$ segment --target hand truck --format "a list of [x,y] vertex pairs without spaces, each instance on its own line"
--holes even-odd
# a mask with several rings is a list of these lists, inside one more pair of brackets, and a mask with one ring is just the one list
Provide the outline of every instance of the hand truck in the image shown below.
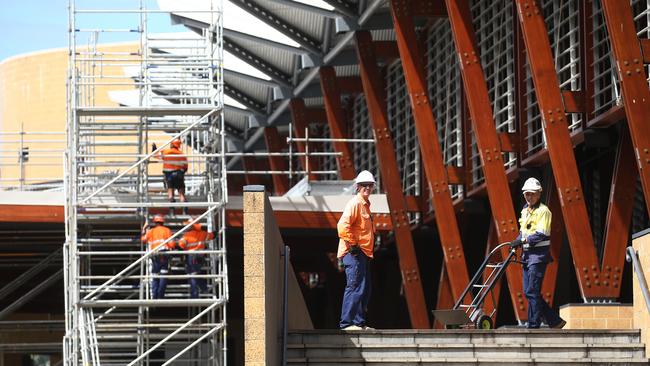
[[[494,324],[491,318],[497,310],[492,310],[491,314],[486,314],[483,308],[484,302],[489,293],[495,305],[497,302],[492,291],[494,286],[502,277],[508,265],[512,262],[516,262],[516,247],[512,247],[510,242],[505,242],[495,247],[487,256],[451,310],[433,310],[433,314],[436,320],[440,321],[447,329],[451,329],[463,327],[474,327],[478,329],[494,329]],[[500,262],[490,262],[490,259],[505,246],[511,246],[507,258]],[[467,305],[464,300],[468,294],[472,297],[471,302]],[[486,278],[483,282],[483,273],[489,269],[491,269]]]

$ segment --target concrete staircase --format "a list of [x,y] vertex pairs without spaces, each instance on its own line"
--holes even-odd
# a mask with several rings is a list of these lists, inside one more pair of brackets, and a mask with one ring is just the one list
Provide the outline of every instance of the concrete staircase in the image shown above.
[[640,330],[551,330],[499,329],[486,331],[479,330],[385,330],[344,332],[336,330],[290,332],[287,352],[288,364],[294,365],[336,366],[387,365],[583,365],[649,365],[644,346],[640,341]]

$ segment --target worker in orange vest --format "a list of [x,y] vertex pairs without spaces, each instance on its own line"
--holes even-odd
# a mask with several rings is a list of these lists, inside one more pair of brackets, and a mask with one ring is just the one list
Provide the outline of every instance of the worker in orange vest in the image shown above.
[[[154,228],[148,228],[141,238],[142,242],[147,243],[149,251],[155,250],[160,251],[172,250],[175,246],[175,241],[168,241],[163,248],[157,249],[168,239],[173,236],[170,229],[164,225],[165,220],[163,215],[158,214],[153,217]],[[158,277],[161,275],[163,276],[169,274],[169,259],[167,255],[155,254],[151,256],[152,269],[151,271],[154,276],[152,280],[152,299],[160,299],[164,298],[167,283],[167,279]]]
[[[157,157],[163,161],[163,172],[168,195],[169,202],[175,203],[174,190],[178,190],[180,202],[186,202],[184,176],[188,168],[187,159],[181,149],[181,139],[177,138],[171,142],[169,147],[161,151]],[[170,214],[174,214],[174,208],[170,207]],[[155,150],[157,145],[152,144],[152,149]],[[184,214],[187,214],[187,208],[183,209]]]
[[[214,233],[203,230],[201,224],[197,222],[192,225],[190,230],[185,233],[178,244],[180,249],[188,251],[189,253],[205,249],[207,242],[214,239]],[[186,270],[188,275],[197,275],[202,273],[202,268],[205,262],[204,254],[188,254],[187,257]],[[198,298],[199,288],[204,291],[207,287],[207,281],[202,278],[197,278],[191,277],[189,281],[190,283],[190,298]],[[193,220],[189,220],[184,223],[188,224]]]

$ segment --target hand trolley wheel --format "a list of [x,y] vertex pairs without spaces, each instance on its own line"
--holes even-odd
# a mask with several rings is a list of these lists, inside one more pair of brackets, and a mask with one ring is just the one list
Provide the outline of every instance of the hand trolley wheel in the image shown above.
[[477,320],[476,324],[476,328],[479,329],[486,329],[484,330],[494,329],[493,321],[492,321],[491,317],[487,316],[488,315],[483,315]]

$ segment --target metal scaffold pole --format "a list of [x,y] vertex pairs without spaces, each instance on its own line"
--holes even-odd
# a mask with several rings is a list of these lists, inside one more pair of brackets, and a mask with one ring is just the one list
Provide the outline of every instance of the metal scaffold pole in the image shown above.
[[[225,216],[227,193],[225,126],[223,110],[223,51],[222,0],[206,0],[174,5],[174,9],[149,9],[150,1],[134,0],[132,9],[118,8],[108,0],[104,7],[88,0],[69,0],[69,56],[66,141],[64,160],[66,239],[63,249],[64,264],[66,330],[63,342],[64,365],[142,365],[159,364],[226,365],[226,304],[228,300]],[[181,154],[188,162],[182,189],[172,190],[178,200],[170,199],[162,167],[168,147],[181,140]],[[170,14],[197,19],[208,25],[201,32],[153,33],[149,30]],[[163,245],[151,248],[141,237],[156,215],[162,215],[172,234]],[[197,225],[215,234],[203,242],[204,249],[191,252],[175,244]],[[152,294],[153,288],[165,284],[164,296]],[[154,269],[163,261],[167,267],[162,271]],[[180,200],[183,188],[187,200]]]

